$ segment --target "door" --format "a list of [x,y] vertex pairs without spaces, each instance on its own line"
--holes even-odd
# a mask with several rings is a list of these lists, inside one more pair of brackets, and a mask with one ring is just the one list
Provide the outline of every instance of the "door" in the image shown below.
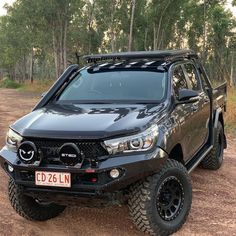
[[192,135],[196,136],[194,137],[195,142],[192,147],[192,154],[193,154],[199,150],[205,143],[208,137],[209,133],[209,129],[210,107],[210,101],[209,97],[206,92],[202,88],[201,80],[200,79],[200,75],[197,69],[194,65],[194,64],[190,62],[188,63],[183,64],[183,68],[188,82],[188,86],[189,88],[198,92],[200,98],[198,102],[192,104],[192,110],[194,114],[193,116],[193,120],[196,124],[194,130],[192,130]]
[[[185,161],[193,156],[193,149],[196,143],[197,135],[193,132],[197,131],[197,122],[194,122],[194,116],[196,116],[196,111],[193,111],[193,106],[196,106],[196,104],[188,103],[184,104],[182,104],[176,105],[171,115],[172,115],[174,119],[178,123],[179,127],[179,131],[175,134],[175,142],[179,142],[181,144]],[[180,88],[181,89],[189,89],[190,85],[186,78],[186,75],[181,64],[180,64],[173,67],[172,77],[172,81],[173,95],[175,98],[175,100],[178,100],[178,96]]]

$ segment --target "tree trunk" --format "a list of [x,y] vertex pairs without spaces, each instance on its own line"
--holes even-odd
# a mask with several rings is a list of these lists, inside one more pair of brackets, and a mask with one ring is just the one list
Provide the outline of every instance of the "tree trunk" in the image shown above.
[[56,80],[59,76],[59,70],[58,66],[59,67],[58,63],[58,59],[57,46],[57,42],[55,32],[55,30],[53,30],[53,50],[54,56],[55,70]]
[[20,82],[24,83],[26,81],[27,75],[27,61],[25,53],[23,56],[22,67],[22,77]]
[[88,53],[91,54],[92,42],[92,28],[93,18],[95,3],[95,1],[93,1],[92,4],[90,14],[89,13],[88,28],[89,32],[87,33],[89,34],[88,37],[89,35]]
[[33,83],[33,70],[34,60],[33,56],[34,58],[34,53],[33,48],[30,54],[30,60],[29,64],[30,62],[29,69],[29,78],[31,83]]
[[234,74],[234,52],[232,52],[231,62],[231,66],[230,79],[230,87],[233,86],[234,86],[234,78],[233,80]]
[[164,33],[164,29],[162,29],[161,34],[160,38],[159,36],[158,50],[160,50],[162,46],[163,38]]
[[[165,5],[165,7],[161,13],[160,18],[158,24],[158,29],[156,33],[156,24],[154,24],[154,50],[160,49],[159,48],[158,44],[157,46],[158,42],[159,40],[160,41],[160,35],[162,23],[163,17],[165,13],[171,2],[171,0]],[[162,44],[159,42],[159,46],[160,45]]]
[[204,19],[203,34],[203,52],[202,59],[204,65],[206,58],[206,43],[207,37],[206,39],[207,34],[206,25],[207,24],[206,19],[206,0],[204,0],[204,10],[203,12],[204,16],[203,14]]
[[62,14],[60,14],[59,17],[60,17],[59,19],[61,27],[60,28],[59,44],[59,48],[58,49],[60,57],[59,57],[60,59],[59,64],[60,62],[59,67],[60,68],[59,71],[60,76],[63,72],[64,59],[63,56],[63,33],[64,27],[63,23]]
[[134,16],[135,10],[136,0],[132,0],[131,3],[132,7],[131,12],[130,29],[129,36],[128,51],[131,51],[132,49],[133,33]]
[[156,41],[155,50],[160,48],[159,47],[158,45],[157,47],[157,45],[160,40],[160,30],[162,25],[162,21],[163,15],[165,10],[164,10],[160,17],[158,24],[158,28],[156,36],[156,39],[155,43]]
[[156,50],[157,48],[157,44],[156,31],[156,25],[154,22],[153,29],[153,50]]
[[55,66],[56,78],[58,78],[63,72],[66,69],[67,65],[67,38],[68,24],[67,13],[67,9],[63,9],[65,10],[62,12],[57,13],[57,17],[54,20],[54,25],[52,34],[53,48]]
[[147,48],[147,40],[148,32],[148,28],[145,29],[144,43],[144,47],[145,51],[149,50]]
[[111,18],[111,48],[112,52],[113,52],[117,51],[115,49],[115,38],[114,25],[114,21],[115,7],[116,1],[113,1],[112,3]]
[[63,45],[63,57],[64,63],[63,68],[64,66],[63,71],[67,68],[67,24],[68,26],[67,19],[64,23],[64,30]]
[[16,71],[15,66],[10,67],[12,66],[10,66],[7,71],[8,71],[9,78],[14,81],[16,81],[16,75],[15,71],[15,69]]

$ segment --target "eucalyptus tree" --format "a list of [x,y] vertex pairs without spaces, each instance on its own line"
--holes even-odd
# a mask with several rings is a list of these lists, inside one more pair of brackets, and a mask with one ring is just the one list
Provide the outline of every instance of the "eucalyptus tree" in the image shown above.
[[27,72],[28,60],[28,55],[32,53],[33,46],[37,40],[33,32],[32,26],[30,21],[25,16],[25,7],[21,5],[19,0],[19,2],[14,3],[13,7],[8,7],[8,15],[1,17],[0,38],[0,42],[2,54],[2,63],[7,64],[7,68],[10,76],[15,79],[17,73],[20,80],[24,80],[28,77],[29,73]]
[[171,48],[184,48],[188,47],[200,53],[214,78],[214,70],[216,63],[220,71],[216,74],[228,75],[230,70],[229,66],[232,62],[229,51],[235,47],[234,41],[235,35],[232,30],[235,26],[235,21],[230,13],[225,10],[225,0],[130,0],[39,0],[35,1],[29,0],[16,0],[12,7],[8,7],[8,15],[0,18],[0,51],[1,55],[0,62],[1,67],[8,70],[11,75],[17,74],[23,81],[27,78],[33,80],[33,74],[37,73],[36,77],[43,77],[43,73],[57,78],[69,64],[76,62],[76,56],[91,53],[109,52],[133,50],[151,50]]

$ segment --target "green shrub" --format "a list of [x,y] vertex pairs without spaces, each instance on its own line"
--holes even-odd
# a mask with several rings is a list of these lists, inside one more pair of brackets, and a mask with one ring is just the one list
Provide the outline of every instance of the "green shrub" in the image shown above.
[[22,86],[18,83],[8,78],[6,78],[0,81],[0,87],[3,88],[9,88],[16,89]]

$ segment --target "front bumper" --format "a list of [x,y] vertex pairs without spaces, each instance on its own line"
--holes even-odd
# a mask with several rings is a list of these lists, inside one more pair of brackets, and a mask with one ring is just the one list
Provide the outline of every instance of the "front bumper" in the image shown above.
[[[78,168],[69,166],[42,164],[38,166],[27,165],[19,161],[16,153],[10,150],[5,146],[0,152],[0,163],[2,167],[9,176],[14,179],[15,183],[24,187],[26,193],[32,194],[59,194],[70,195],[78,197],[100,197],[104,196],[108,193],[113,193],[118,191],[124,189],[131,184],[145,177],[158,171],[167,157],[167,153],[157,146],[153,151],[147,153],[142,153],[131,155],[126,155],[111,157],[98,163],[97,168],[91,168],[91,166],[82,166],[82,168]],[[72,179],[72,183],[71,188],[51,187],[41,187],[35,185],[35,171],[66,172],[71,173]],[[117,179],[112,179],[108,173],[115,168],[119,169],[121,174]],[[9,165],[14,168],[13,172],[9,172]],[[93,178],[97,178],[97,182],[89,182]]]

